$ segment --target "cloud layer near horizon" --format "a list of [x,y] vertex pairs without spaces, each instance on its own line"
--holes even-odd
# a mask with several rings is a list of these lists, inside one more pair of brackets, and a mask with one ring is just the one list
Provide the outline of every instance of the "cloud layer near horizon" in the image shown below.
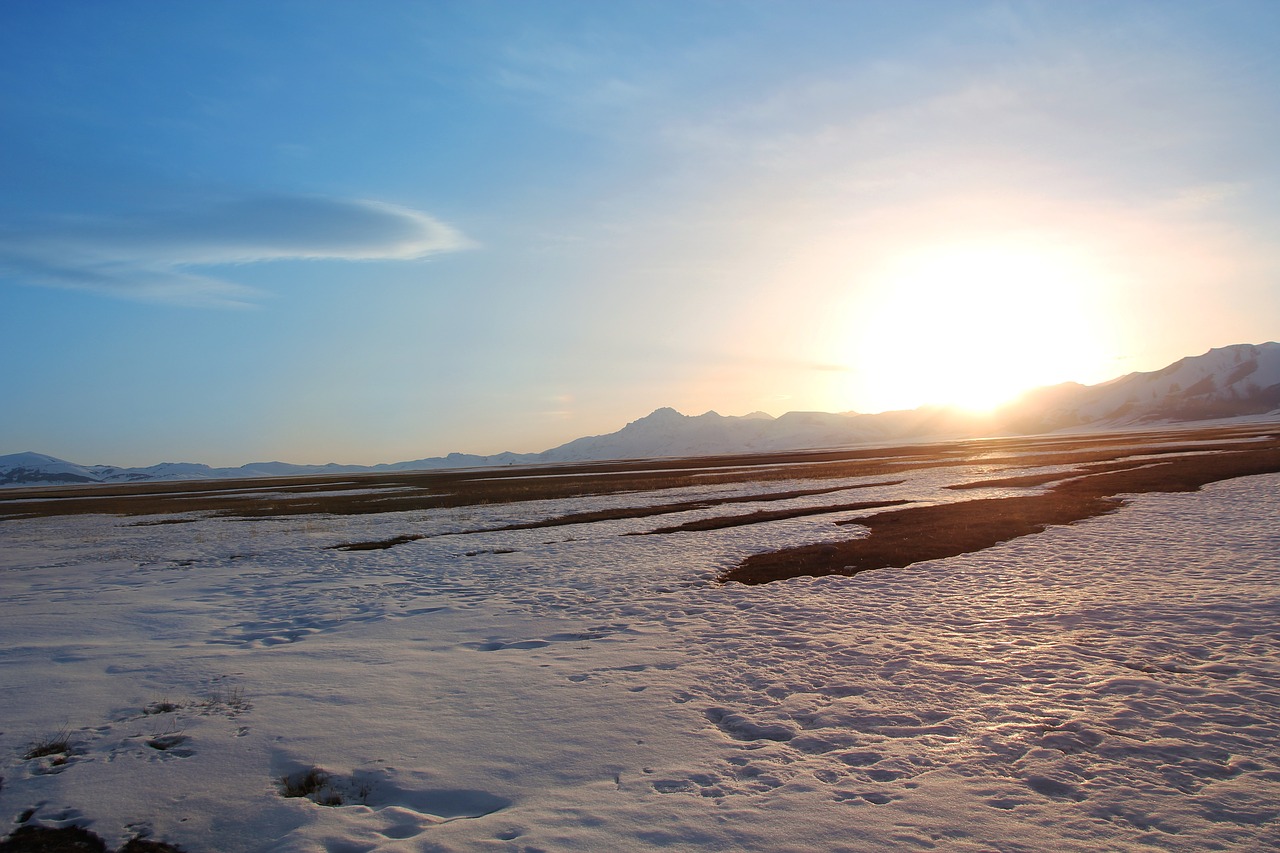
[[420,211],[376,201],[290,195],[265,195],[239,198],[179,212],[154,212],[117,217],[62,217],[0,229],[0,275],[22,284],[88,290],[122,298],[201,306],[247,305],[262,293],[254,288],[190,270],[195,267],[283,260],[412,260],[473,245],[461,232]]

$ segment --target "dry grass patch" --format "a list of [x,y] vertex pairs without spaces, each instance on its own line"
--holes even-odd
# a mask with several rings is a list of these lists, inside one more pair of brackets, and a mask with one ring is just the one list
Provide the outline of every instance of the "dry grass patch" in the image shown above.
[[279,790],[282,797],[289,798],[306,798],[319,805],[330,807],[342,806],[345,798],[339,789],[338,780],[333,774],[319,767],[312,767],[301,771],[279,777]]
[[281,796],[287,798],[305,798],[318,805],[329,807],[348,805],[368,804],[376,786],[376,779],[370,775],[358,772],[348,775],[335,774],[316,765],[296,772],[277,777],[278,789]]
[[[40,758],[54,756],[62,756],[63,761],[71,754],[72,746],[69,730],[65,727],[57,732],[40,738],[30,744],[23,756],[24,760],[34,760]],[[54,764],[58,763],[56,758]]]

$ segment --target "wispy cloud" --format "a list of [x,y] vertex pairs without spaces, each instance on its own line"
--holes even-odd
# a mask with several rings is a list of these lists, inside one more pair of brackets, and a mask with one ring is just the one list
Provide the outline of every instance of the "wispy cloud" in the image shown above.
[[1231,180],[1237,171],[1214,155],[1225,141],[1244,149],[1239,139],[1265,138],[1271,120],[1256,92],[1233,78],[1231,67],[1161,43],[1136,19],[1105,38],[1093,32],[1094,25],[1060,9],[1061,28],[1042,26],[976,28],[996,47],[963,48],[943,42],[932,55],[903,53],[891,60],[853,56],[813,74],[782,76],[757,90],[702,110],[680,113],[657,125],[661,140],[673,149],[725,172],[747,165],[767,180],[778,175],[811,197],[820,191],[878,202],[890,193],[928,195],[942,187],[960,190],[1052,184],[1079,191],[1150,198],[1187,179]]
[[1246,182],[1213,182],[1184,187],[1177,190],[1160,207],[1171,213],[1186,213],[1191,214],[1214,210],[1248,192],[1250,187]]
[[128,299],[188,305],[232,307],[249,304],[262,295],[259,290],[195,271],[191,268],[282,260],[410,260],[469,247],[472,243],[457,230],[422,212],[381,202],[292,195],[272,195],[233,199],[197,209],[106,217],[65,217],[0,227],[0,276],[23,284],[89,290]]

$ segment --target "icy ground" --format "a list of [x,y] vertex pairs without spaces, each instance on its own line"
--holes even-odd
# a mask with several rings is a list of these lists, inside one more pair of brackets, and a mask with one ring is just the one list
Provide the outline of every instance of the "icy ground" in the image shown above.
[[[1280,475],[1216,483],[1201,493],[1139,496],[1124,511],[966,556],[844,578],[802,579],[754,587],[714,584],[713,575],[755,550],[851,535],[825,515],[704,533],[621,537],[694,517],[758,510],[750,503],[670,516],[487,534],[429,536],[623,503],[683,501],[722,488],[355,517],[319,516],[138,525],[139,519],[96,516],[0,521],[0,836],[26,822],[90,827],[114,846],[141,832],[198,851],[551,851],[574,850],[913,851],[1270,850],[1280,848]],[[902,485],[852,491],[858,500],[974,497],[939,493],[936,472],[920,471]],[[387,550],[342,552],[324,546],[407,534],[430,535]],[[313,766],[331,775],[310,797],[282,797],[282,776],[298,785]],[[68,751],[27,759],[31,746],[64,736]]]

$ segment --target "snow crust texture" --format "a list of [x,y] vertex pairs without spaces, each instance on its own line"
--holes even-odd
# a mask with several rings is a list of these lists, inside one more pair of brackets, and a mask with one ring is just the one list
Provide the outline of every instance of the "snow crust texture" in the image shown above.
[[[963,556],[847,577],[803,578],[754,587],[712,581],[750,552],[849,536],[828,517],[803,517],[708,532],[634,536],[659,526],[652,518],[486,533],[461,533],[592,509],[751,492],[758,484],[378,515],[238,519],[173,516],[166,525],[108,516],[17,519],[0,523],[0,777],[0,827],[85,825],[115,846],[141,832],[198,851],[557,851],[562,850],[945,851],[1266,850],[1280,846],[1280,475],[1217,482],[1196,494],[1138,496],[1123,511]],[[990,473],[973,467],[911,471],[903,484],[858,490],[859,499],[960,500],[942,485]],[[410,534],[425,536],[385,550],[341,552],[327,546]],[[724,513],[724,506],[663,516],[663,524]],[[66,748],[28,759],[34,745],[62,740]],[[324,784],[297,794],[313,770]],[[771,491],[814,483],[772,482]]]

